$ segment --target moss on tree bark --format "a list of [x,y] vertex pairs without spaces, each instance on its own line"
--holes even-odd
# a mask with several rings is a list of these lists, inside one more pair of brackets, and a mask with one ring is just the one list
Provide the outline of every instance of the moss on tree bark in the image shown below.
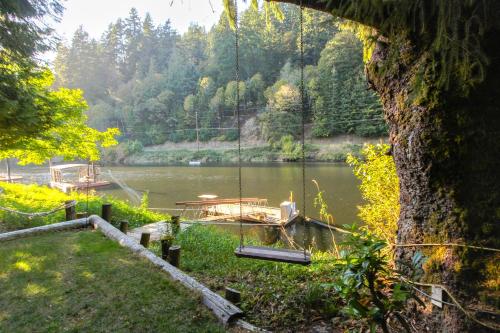
[[[470,95],[465,97],[452,88],[445,91],[433,86],[433,82],[425,82],[431,92],[425,100],[417,101],[412,99],[414,73],[432,64],[426,60],[425,51],[415,49],[409,41],[401,47],[401,61],[381,74],[379,70],[389,56],[387,44],[379,43],[367,68],[369,80],[382,98],[386,118],[390,128],[390,138],[400,183],[400,199],[401,209],[398,227],[398,243],[457,243],[499,247],[500,203],[500,104],[497,99],[500,94],[500,48],[495,34],[488,37],[487,51],[492,59],[485,80],[471,90]],[[485,269],[493,254],[489,252],[453,247],[433,248],[399,248],[396,255],[399,260],[409,260],[416,249],[422,251],[429,257],[425,267],[427,282],[443,284],[465,305],[473,303],[478,300],[488,277]],[[463,313],[447,306],[443,312],[435,312],[434,329],[450,332],[462,332],[471,328]]]
[[[500,16],[500,3],[493,0],[474,3],[459,1],[449,2],[438,0],[417,7],[417,2],[406,1],[408,5],[420,10],[406,13],[407,17],[397,21],[391,11],[398,6],[403,6],[404,2],[386,2],[388,7],[373,14],[378,1],[322,1],[276,0],[284,2],[299,4],[386,30],[389,38],[380,37],[367,68],[367,74],[372,87],[381,95],[386,119],[390,128],[390,138],[400,183],[400,198],[401,208],[398,226],[398,243],[457,243],[500,248],[500,101],[500,25],[491,19]],[[422,250],[427,256],[425,281],[445,285],[465,307],[481,299],[488,276],[488,265],[499,260],[490,252],[454,247],[422,248],[405,248],[397,249],[397,260],[409,260],[416,250]],[[476,327],[457,308],[445,307],[443,311],[433,311],[427,322],[433,331],[445,332],[488,331],[482,327]],[[454,53],[444,49],[458,47],[452,43],[462,43],[468,48],[455,59]],[[445,9],[461,17],[448,17],[434,8]],[[485,29],[470,28],[479,17],[483,18],[480,26]],[[469,56],[476,56],[480,63],[468,60]],[[451,30],[438,31],[448,23]],[[415,16],[420,13],[424,16],[421,22]],[[393,20],[393,25],[384,25],[384,21]],[[439,44],[449,38],[451,43]]]

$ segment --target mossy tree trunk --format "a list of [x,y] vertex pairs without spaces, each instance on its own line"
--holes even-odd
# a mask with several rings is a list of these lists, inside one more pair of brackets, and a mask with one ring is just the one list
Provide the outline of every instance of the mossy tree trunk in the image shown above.
[[[442,61],[447,64],[450,59],[440,59],[433,42],[440,32],[434,30],[438,19],[447,21],[448,17],[436,18],[431,5],[422,8],[429,32],[422,33],[411,21],[413,17],[410,12],[406,28],[403,21],[399,34],[392,29],[393,39],[380,38],[366,69],[368,78],[372,86],[379,94],[383,103],[385,116],[390,128],[390,140],[400,182],[400,198],[401,208],[398,226],[398,243],[456,243],[500,247],[500,37],[500,24],[492,23],[484,34],[471,35],[478,43],[478,51],[490,60],[484,68],[483,79],[465,94],[458,69],[456,73],[446,73],[450,79],[448,86],[438,83],[436,72],[441,69]],[[414,248],[402,247],[397,249],[397,260],[409,260],[415,251],[420,250],[427,256],[425,282],[443,284],[466,307],[480,299],[488,277],[488,266],[494,275],[499,273],[490,267],[499,259],[489,252],[453,247]],[[370,18],[370,14],[383,2],[347,1],[277,0],[324,11],[378,28],[383,25],[384,16],[391,17],[390,9],[380,12],[379,21]],[[457,309],[447,306],[442,310],[434,310],[426,324],[431,326],[432,331],[443,332],[488,331],[480,326],[476,327]],[[455,1],[459,14],[465,16],[457,21],[458,35],[464,37],[467,18],[475,15],[468,11],[468,2]],[[500,13],[500,5],[494,1],[487,1],[486,8],[483,15],[497,17]],[[344,10],[349,6],[362,8],[366,11]],[[412,36],[411,28],[418,32]]]
[[[412,82],[415,72],[431,64],[422,60],[426,51],[417,49],[408,42],[401,50],[400,61],[393,70],[378,71],[388,58],[387,45],[379,43],[367,68],[369,80],[382,99],[385,115],[390,128],[390,139],[400,182],[400,200],[401,208],[398,226],[398,243],[455,243],[499,247],[500,204],[500,55],[499,33],[488,36],[487,52],[491,60],[484,80],[465,97],[451,88],[440,90],[432,86],[432,82],[426,82],[433,91],[428,99],[412,104]],[[397,259],[408,261],[417,249],[429,257],[425,265],[426,282],[444,284],[465,306],[478,300],[487,279],[486,267],[493,253],[454,247],[432,247],[428,248],[397,248]],[[471,329],[463,313],[453,308],[445,307],[444,311],[434,311],[434,330],[446,332],[464,332]]]

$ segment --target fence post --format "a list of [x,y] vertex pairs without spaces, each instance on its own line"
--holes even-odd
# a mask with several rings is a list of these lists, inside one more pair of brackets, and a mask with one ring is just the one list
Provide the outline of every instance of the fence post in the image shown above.
[[129,225],[128,221],[121,221],[120,224],[120,231],[124,233],[125,234],[127,234],[128,230],[128,223]]
[[181,246],[177,245],[176,245],[169,247],[168,255],[170,264],[176,267],[179,267],[180,260],[180,256]]
[[150,247],[149,246],[150,237],[150,233],[142,233],[141,235],[140,244],[146,248]]
[[101,217],[108,222],[112,221],[111,220],[111,216],[112,210],[111,212],[112,204],[107,203],[102,205],[102,212]]
[[[72,205],[71,204],[75,202],[71,200],[68,201],[65,201],[66,206],[65,210],[66,216],[66,221],[68,221],[76,219],[76,209],[75,205]],[[71,205],[70,207],[67,205]]]

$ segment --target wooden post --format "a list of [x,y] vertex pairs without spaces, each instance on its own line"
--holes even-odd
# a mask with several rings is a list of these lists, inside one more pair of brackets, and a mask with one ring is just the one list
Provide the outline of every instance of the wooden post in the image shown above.
[[76,209],[75,205],[67,206],[73,203],[75,202],[72,200],[68,200],[70,201],[65,201],[66,206],[67,205],[65,209],[66,217],[66,221],[68,221],[76,219]]
[[172,216],[171,217],[171,222],[172,234],[176,237],[180,230],[180,216],[174,215]]
[[225,289],[225,298],[232,303],[236,305],[240,303],[241,301],[241,293],[238,291],[234,289],[227,287]]
[[120,228],[119,228],[121,232],[124,232],[122,233],[127,234],[128,230],[128,223],[129,225],[128,221],[121,221],[120,224]]
[[162,254],[161,256],[163,260],[168,260],[168,256],[170,247],[171,246],[171,242],[166,240],[162,240],[161,243],[161,248]]
[[146,248],[150,247],[149,246],[150,237],[150,233],[142,233],[141,235],[140,244]]
[[180,256],[181,246],[177,245],[174,245],[169,248],[168,258],[171,265],[176,266],[174,267],[179,267],[180,260]]
[[111,218],[111,212],[112,204],[107,203],[102,205],[102,218],[108,222],[110,222]]

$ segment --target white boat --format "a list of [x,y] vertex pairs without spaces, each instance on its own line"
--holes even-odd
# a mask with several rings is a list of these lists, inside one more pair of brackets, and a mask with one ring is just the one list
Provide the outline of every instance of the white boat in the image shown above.
[[201,165],[201,161],[189,161],[189,166],[199,166]]

